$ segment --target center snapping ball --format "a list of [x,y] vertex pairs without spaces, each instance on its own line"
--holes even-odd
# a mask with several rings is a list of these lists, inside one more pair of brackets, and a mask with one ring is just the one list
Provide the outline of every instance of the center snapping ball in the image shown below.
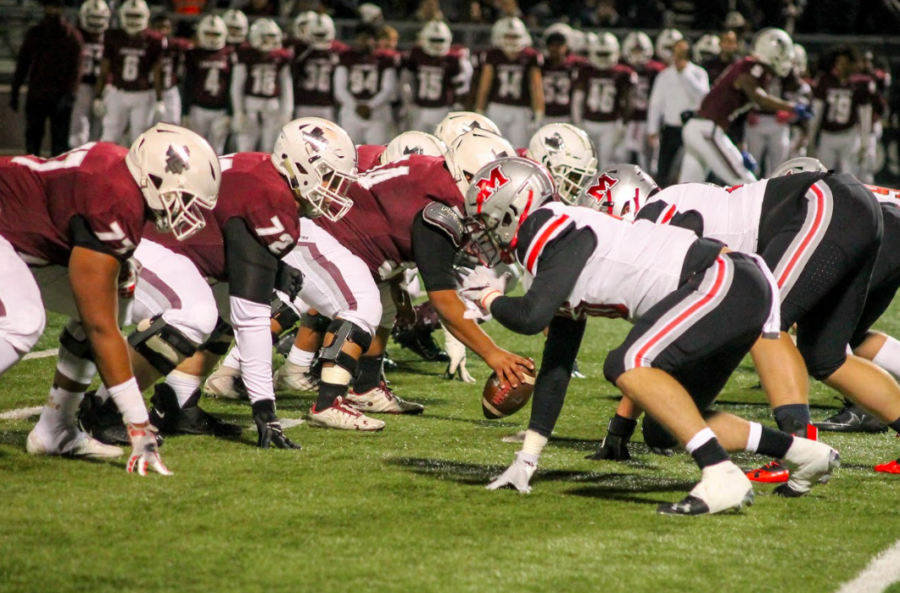
[[483,414],[488,419],[499,419],[516,413],[526,405],[532,396],[534,390],[535,378],[531,371],[524,369],[525,377],[525,382],[521,383],[514,389],[507,383],[502,390],[496,373],[492,373],[484,387],[482,402]]

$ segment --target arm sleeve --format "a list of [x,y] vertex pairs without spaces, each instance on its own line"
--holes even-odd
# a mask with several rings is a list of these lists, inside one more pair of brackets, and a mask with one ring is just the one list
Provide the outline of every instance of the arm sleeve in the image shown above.
[[456,276],[453,265],[457,251],[449,235],[430,225],[425,223],[422,211],[416,215],[413,223],[412,240],[414,258],[427,292],[434,292],[444,290],[455,290],[457,286]]
[[340,65],[335,69],[334,76],[334,91],[335,97],[339,103],[347,107],[351,107],[355,106],[355,99],[348,89],[348,71],[345,65]]
[[491,313],[502,325],[515,332],[529,335],[538,333],[548,326],[573,289],[587,262],[597,245],[596,237],[590,229],[581,229],[577,230],[573,228],[548,244],[541,255],[532,285],[523,297],[499,297],[491,304]]
[[278,266],[278,259],[263,245],[256,239],[242,219],[232,218],[225,223],[223,230],[227,266],[229,278],[229,293],[231,297],[237,297],[247,301],[267,305],[271,302]]
[[382,85],[380,91],[367,103],[371,109],[375,109],[392,100],[395,95],[397,88],[397,72],[395,68],[390,68],[385,70],[382,80]]
[[70,233],[73,246],[76,246],[88,249],[112,256],[121,261],[123,260],[122,256],[118,254],[105,243],[96,236],[83,216],[77,215],[70,220]]
[[272,381],[272,342],[270,330],[270,321],[271,309],[270,305],[249,301],[232,294],[229,299],[231,311],[231,322],[235,332],[236,346],[241,354],[241,374],[251,402],[275,399]]
[[546,437],[551,435],[561,411],[577,354],[581,344],[586,325],[586,320],[578,321],[562,317],[554,317],[550,323],[548,335],[544,348],[542,360],[535,387],[529,428]]
[[246,79],[248,74],[246,65],[239,63],[234,65],[232,76],[230,92],[233,111],[236,114],[244,114],[243,90]]

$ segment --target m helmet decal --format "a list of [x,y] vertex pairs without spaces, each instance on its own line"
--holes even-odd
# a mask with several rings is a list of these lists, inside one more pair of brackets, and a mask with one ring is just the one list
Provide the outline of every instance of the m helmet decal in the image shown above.
[[479,190],[477,198],[478,208],[478,212],[480,212],[484,204],[501,188],[510,182],[510,178],[503,173],[501,165],[497,165],[488,173],[488,177],[477,182],[477,186]]

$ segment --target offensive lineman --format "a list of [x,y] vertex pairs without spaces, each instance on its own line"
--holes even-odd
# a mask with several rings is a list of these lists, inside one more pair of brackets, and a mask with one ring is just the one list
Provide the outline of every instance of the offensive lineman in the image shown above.
[[[104,0],[86,0],[79,9],[80,32],[83,40],[81,82],[77,91],[71,119],[69,143],[73,148],[99,138],[99,121],[92,112],[93,101],[95,97],[94,92],[100,72],[104,43],[104,32],[108,29],[111,15],[109,7]],[[97,132],[92,134],[92,128],[97,128]]]

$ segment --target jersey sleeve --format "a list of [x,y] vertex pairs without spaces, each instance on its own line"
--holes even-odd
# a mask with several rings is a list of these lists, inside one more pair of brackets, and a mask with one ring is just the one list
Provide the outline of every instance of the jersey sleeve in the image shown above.
[[261,304],[270,303],[274,289],[278,266],[278,259],[258,242],[244,221],[239,218],[232,218],[224,225],[223,229],[230,296]]
[[76,194],[76,215],[83,217],[88,230],[112,253],[123,260],[131,256],[140,240],[145,222],[142,195],[138,199],[135,193],[140,191],[131,179],[124,180],[111,171],[105,178],[99,175],[91,175],[89,183],[87,177],[83,177]]
[[247,222],[251,231],[258,241],[268,249],[276,258],[280,259],[290,251],[298,241],[299,235],[299,216],[295,213],[284,212],[273,209],[259,209],[251,211],[247,217]]

